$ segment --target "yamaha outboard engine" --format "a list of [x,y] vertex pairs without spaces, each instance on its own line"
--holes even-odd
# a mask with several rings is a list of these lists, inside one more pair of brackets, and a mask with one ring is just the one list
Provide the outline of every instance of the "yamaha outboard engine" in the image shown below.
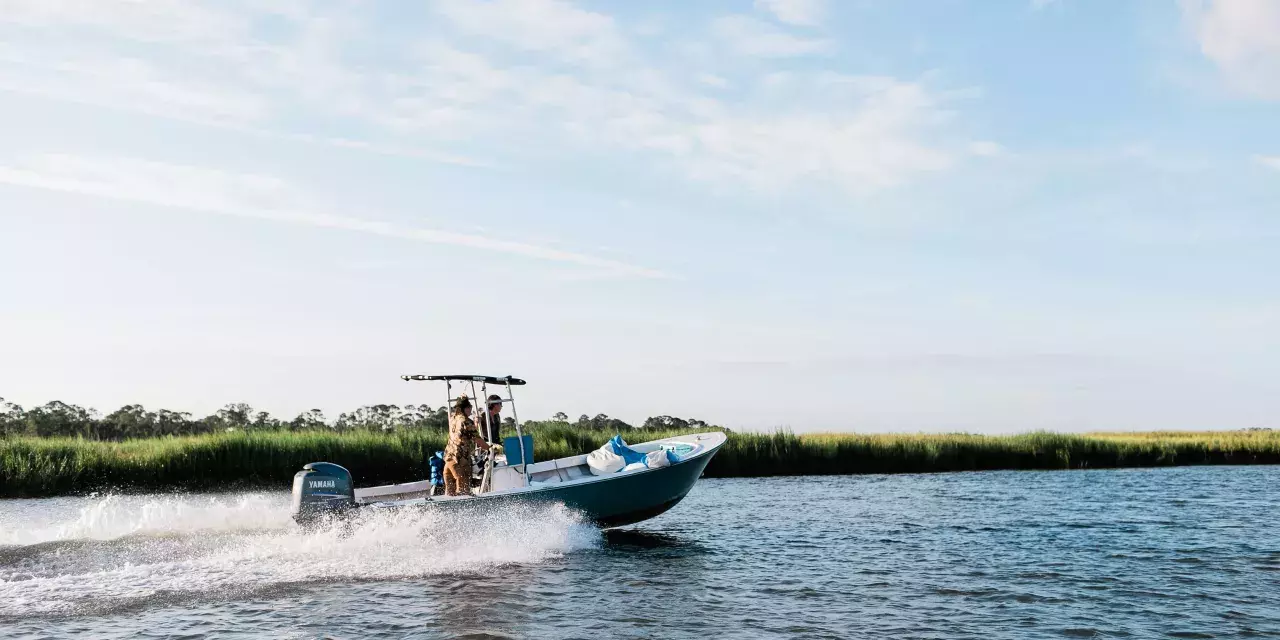
[[292,514],[296,522],[303,524],[310,523],[321,517],[331,514],[340,514],[356,507],[350,472],[342,466],[325,462],[314,462],[304,466],[303,470],[295,474],[292,495]]

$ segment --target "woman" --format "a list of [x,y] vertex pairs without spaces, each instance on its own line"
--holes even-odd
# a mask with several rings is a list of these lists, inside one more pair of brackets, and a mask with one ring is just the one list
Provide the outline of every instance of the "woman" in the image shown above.
[[477,416],[477,427],[483,440],[492,445],[499,443],[502,420],[501,416],[502,402],[501,396],[490,394],[486,400],[488,409]]
[[449,437],[444,456],[445,463],[443,475],[446,495],[451,496],[470,493],[473,465],[472,458],[473,452],[477,446],[487,451],[489,446],[480,436],[475,423],[470,416],[472,408],[469,398],[464,394],[457,398],[449,419]]

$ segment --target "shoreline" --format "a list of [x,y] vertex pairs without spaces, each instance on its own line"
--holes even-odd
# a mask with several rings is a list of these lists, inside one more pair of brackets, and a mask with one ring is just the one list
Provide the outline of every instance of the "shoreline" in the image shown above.
[[[288,487],[294,473],[308,462],[326,460],[350,468],[358,486],[425,479],[427,458],[445,444],[443,432],[413,430],[395,432],[254,431],[113,441],[64,438],[0,437],[0,498],[35,498],[107,493],[250,490]],[[758,477],[982,471],[1141,468],[1181,466],[1280,464],[1280,431],[1261,430],[1064,434],[1045,432],[992,436],[973,434],[857,434],[729,433],[729,441],[707,468],[705,477]],[[541,427],[533,431],[536,458],[542,460],[586,453],[606,442],[616,431],[579,430],[566,426]],[[626,441],[635,442],[668,437],[682,432],[639,429],[621,433]]]

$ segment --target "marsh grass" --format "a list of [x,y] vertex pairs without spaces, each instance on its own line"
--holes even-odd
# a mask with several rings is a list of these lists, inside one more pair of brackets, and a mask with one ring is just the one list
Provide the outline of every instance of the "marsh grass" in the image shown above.
[[[426,458],[444,446],[444,434],[427,431],[375,432],[265,431],[144,439],[113,442],[63,438],[0,438],[0,497],[28,497],[79,494],[94,491],[222,490],[241,488],[287,488],[293,474],[308,462],[323,460],[339,463],[352,471],[358,486],[418,480],[426,475]],[[706,469],[709,477],[965,471],[1008,469],[1067,469],[1215,464],[1280,464],[1280,431],[1246,431],[1059,434],[1039,432],[1008,436],[957,434],[797,434],[784,431],[768,434],[731,433],[725,447]],[[585,453],[602,445],[614,432],[582,430],[566,426],[540,426],[534,433],[536,459],[543,460]],[[636,429],[623,434],[630,443],[674,435],[678,432]]]

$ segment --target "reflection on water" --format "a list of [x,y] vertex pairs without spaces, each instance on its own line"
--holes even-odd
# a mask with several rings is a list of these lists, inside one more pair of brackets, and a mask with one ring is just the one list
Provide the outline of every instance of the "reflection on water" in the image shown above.
[[1019,472],[701,481],[687,500],[665,515],[629,529],[598,531],[562,508],[544,506],[465,514],[387,513],[360,518],[346,530],[301,531],[289,521],[286,493],[0,501],[0,637],[131,638],[143,632],[161,636],[438,638],[767,637],[826,638],[871,637],[1021,638],[1034,637],[1256,637],[1280,632],[1280,467],[1239,467],[1085,472]]

